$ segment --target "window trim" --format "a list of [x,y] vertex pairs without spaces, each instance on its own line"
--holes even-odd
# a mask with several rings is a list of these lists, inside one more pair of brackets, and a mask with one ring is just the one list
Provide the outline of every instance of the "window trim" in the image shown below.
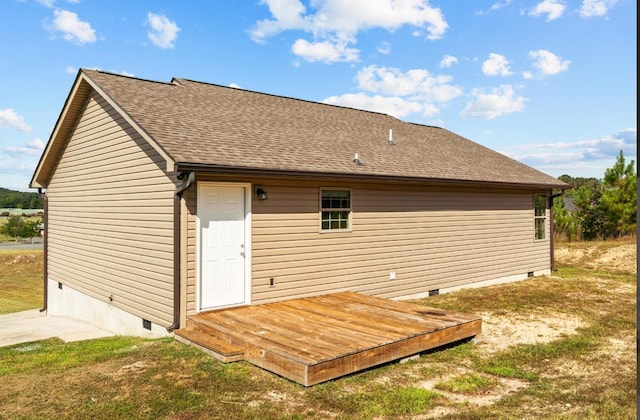
[[[345,233],[352,232],[352,225],[353,203],[353,194],[351,188],[337,187],[320,187],[318,194],[318,202],[319,208],[318,215],[319,225],[318,223],[320,233]],[[323,211],[329,211],[322,207],[322,200],[324,191],[344,191],[349,192],[349,201],[350,207],[347,209],[340,209],[340,211],[348,211],[347,228],[327,229],[323,229],[322,225],[323,219]]]
[[[547,240],[547,223],[546,223],[548,216],[548,196],[545,194],[533,194],[533,211],[534,221],[533,225],[534,231],[534,241],[543,241]],[[538,207],[537,209],[536,202],[539,196],[544,198],[544,215],[538,215],[537,213]],[[543,226],[542,232],[543,236],[538,238],[538,221],[542,220]]]

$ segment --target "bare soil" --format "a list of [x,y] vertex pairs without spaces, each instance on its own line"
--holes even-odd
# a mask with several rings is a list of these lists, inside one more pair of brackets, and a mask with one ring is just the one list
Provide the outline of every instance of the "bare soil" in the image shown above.
[[548,313],[543,317],[537,314],[533,315],[507,315],[503,316],[485,312],[482,316],[482,335],[478,341],[478,351],[488,355],[505,350],[513,346],[527,344],[539,344],[546,343],[574,334],[578,328],[584,326],[584,322],[578,317],[560,313]]
[[556,263],[564,265],[581,266],[589,269],[602,271],[617,272],[624,272],[637,274],[637,243],[623,243],[619,245],[604,247],[597,243],[568,243],[556,246],[555,253]]

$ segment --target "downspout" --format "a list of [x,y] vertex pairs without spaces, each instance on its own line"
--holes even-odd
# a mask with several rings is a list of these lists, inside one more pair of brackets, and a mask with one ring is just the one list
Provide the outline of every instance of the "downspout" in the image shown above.
[[47,311],[48,299],[48,231],[48,198],[46,194],[42,192],[42,188],[38,188],[38,193],[43,199],[43,213],[44,211],[43,220],[44,227],[43,244],[43,306],[38,311],[43,312]]
[[170,332],[180,327],[180,313],[181,307],[180,303],[181,297],[181,202],[183,193],[195,182],[195,172],[189,172],[187,173],[179,173],[177,178],[182,181],[176,188],[174,198],[173,212],[174,226],[174,270],[173,274],[174,278],[174,288],[173,299],[174,303],[173,324],[166,328]]
[[561,190],[561,192],[556,194],[552,194],[549,198],[548,206],[550,211],[550,251],[551,271],[557,271],[555,264],[555,237],[554,216],[554,212],[553,207],[554,199],[563,195],[565,190]]

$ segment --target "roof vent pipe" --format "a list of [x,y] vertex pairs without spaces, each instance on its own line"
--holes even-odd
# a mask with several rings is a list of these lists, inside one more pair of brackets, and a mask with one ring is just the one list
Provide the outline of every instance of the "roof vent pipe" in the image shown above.
[[389,136],[388,143],[391,145],[395,144],[393,142],[393,136],[392,129],[389,129]]

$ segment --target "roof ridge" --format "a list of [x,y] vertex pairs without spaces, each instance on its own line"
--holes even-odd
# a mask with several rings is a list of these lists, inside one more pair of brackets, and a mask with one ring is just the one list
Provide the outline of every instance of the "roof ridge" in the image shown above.
[[227,86],[214,83],[201,81],[185,78],[180,78],[174,77],[171,81],[180,80],[192,83],[204,85],[244,91],[250,93],[278,98],[286,99],[296,101],[310,103],[308,104],[320,105],[342,109],[346,109],[366,113],[385,116],[406,124],[407,122],[386,113],[373,111],[351,107],[340,105],[330,104],[328,103],[288,96],[275,94],[264,92],[238,87]]
[[438,129],[445,130],[451,132],[451,131],[443,127],[439,126],[432,125],[413,122],[403,121],[405,120],[399,120],[407,124],[414,125],[421,127],[425,127]]
[[122,74],[102,70],[98,69],[80,68],[80,72],[88,73],[91,72],[95,72],[103,74],[109,76],[113,76],[122,78],[126,78],[132,80],[153,83],[160,84],[170,86],[174,86],[176,85],[173,81],[167,82],[150,79],[143,78],[132,75]]

